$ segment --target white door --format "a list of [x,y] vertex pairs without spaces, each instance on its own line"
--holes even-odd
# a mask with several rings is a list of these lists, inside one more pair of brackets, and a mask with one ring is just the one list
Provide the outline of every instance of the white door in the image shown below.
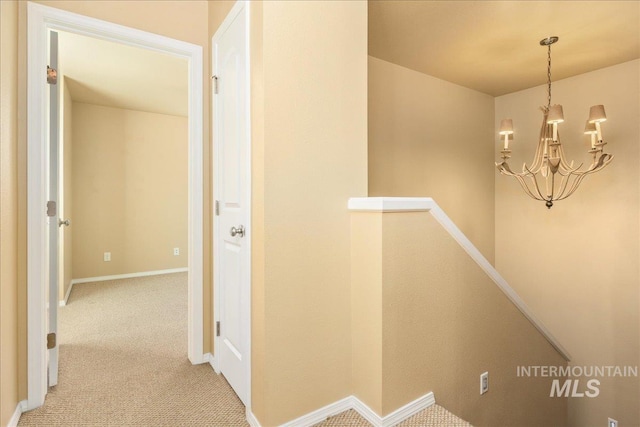
[[215,351],[219,371],[223,374],[243,403],[248,406],[250,361],[249,357],[250,335],[250,252],[249,203],[250,199],[249,160],[250,139],[248,101],[249,87],[247,54],[246,13],[244,2],[238,2],[216,34],[213,39],[214,99],[214,156],[216,163],[214,199],[216,200],[214,266],[216,277],[215,301],[216,305],[216,334]]
[[52,70],[47,70],[49,87],[49,165],[48,178],[49,182],[48,191],[48,216],[49,240],[48,249],[49,257],[48,262],[49,272],[48,277],[49,285],[47,289],[48,313],[47,317],[48,325],[48,383],[49,387],[56,385],[58,380],[58,346],[56,337],[57,331],[58,285],[58,249],[59,223],[58,194],[59,152],[58,147],[59,125],[58,116],[59,85],[53,76],[58,68],[58,33],[51,31],[49,35],[49,63]]

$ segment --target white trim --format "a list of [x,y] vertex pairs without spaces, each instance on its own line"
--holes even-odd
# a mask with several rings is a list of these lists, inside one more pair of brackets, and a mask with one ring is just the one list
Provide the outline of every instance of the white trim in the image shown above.
[[436,403],[434,393],[430,392],[425,395],[411,402],[383,417],[380,416],[363,402],[356,397],[352,395],[353,403],[353,409],[359,413],[364,418],[375,427],[392,427],[400,423],[421,411],[426,409]]
[[7,427],[17,427],[21,416],[25,409],[26,405],[26,401],[20,401],[16,406],[16,408],[9,421],[7,425]]
[[429,211],[431,214],[493,281],[519,310],[547,340],[567,361],[571,360],[569,353],[534,314],[515,291],[462,232],[432,198],[411,198],[378,197],[374,198],[350,198],[348,204],[348,208],[353,211],[386,212],[419,211]]
[[394,212],[407,211],[429,211],[436,203],[430,198],[418,198],[396,197],[369,197],[365,198],[350,198],[348,202],[348,209],[352,211]]
[[259,422],[255,416],[248,407],[245,411],[246,421],[249,423],[250,427],[261,427],[260,423]]
[[377,425],[383,427],[392,427],[435,404],[436,403],[434,394],[431,392],[407,404],[382,418],[381,423]]
[[[251,26],[250,15],[251,1],[237,0],[211,39],[211,71],[215,70],[215,60],[216,56],[213,50],[216,41],[226,31],[236,18],[241,15],[245,19],[246,65],[246,115],[246,128],[248,143],[246,154],[247,173],[246,182],[248,193],[246,215],[245,221],[247,231],[246,250],[248,258],[247,269],[247,275],[249,282],[246,312],[248,317],[246,324],[248,329],[246,333],[247,339],[244,357],[247,361],[247,393],[245,405],[247,416],[247,421],[251,422],[249,415],[259,425],[252,413],[251,408],[252,389],[251,384],[251,296],[252,224],[251,220],[252,216],[251,200],[252,196],[252,175],[251,171],[252,159],[251,118],[251,59],[250,43],[251,37],[250,30]],[[214,237],[219,235],[219,217],[214,214],[212,218],[213,242],[212,254],[213,276],[213,283],[212,302],[214,309],[213,324],[219,320],[220,307],[219,286],[220,281],[217,254],[219,250],[218,239]],[[216,99],[212,86],[211,96],[212,102],[211,117],[214,139],[212,146],[213,155],[216,160],[217,145],[215,117],[216,111],[215,105]],[[220,190],[217,174],[219,170],[217,160],[212,174],[214,178],[213,189],[213,199],[215,204],[215,196]],[[212,365],[216,373],[221,374],[218,359],[214,357]],[[218,336],[214,336],[214,352],[221,344]]]
[[47,391],[46,371],[45,321],[46,251],[46,219],[43,212],[46,202],[46,83],[42,76],[42,70],[46,69],[47,33],[51,28],[173,55],[187,59],[189,63],[189,92],[188,143],[189,147],[188,246],[189,289],[188,296],[188,358],[193,363],[203,363],[203,157],[203,76],[202,47],[166,37],[38,4],[27,2],[27,92],[27,237],[27,284],[28,324],[27,409],[33,409],[42,405]]
[[207,362],[212,368],[216,374],[220,374],[220,372],[218,368],[217,361],[216,357],[210,353],[206,353],[205,356],[204,356]]
[[[326,420],[329,417],[334,416],[350,409],[355,409],[354,405],[354,401],[358,399],[353,396],[350,396],[328,405],[288,422],[281,425],[281,427],[303,427],[312,426]],[[362,402],[359,402],[365,406]]]
[[[425,395],[411,402],[383,417],[379,415],[358,398],[352,395],[307,414],[281,425],[281,427],[309,427],[319,423],[330,417],[337,415],[345,411],[352,409],[357,412],[371,424],[375,427],[392,427],[435,404],[436,402],[433,392],[430,392]],[[251,414],[256,423],[258,427],[257,419]],[[255,425],[250,422],[253,427]]]
[[357,412],[374,427],[382,426],[383,418],[380,416],[363,402],[356,397],[351,395],[353,402],[353,409]]
[[124,279],[142,277],[176,273],[188,272],[190,270],[185,267],[183,268],[179,268],[160,270],[124,274],[103,276],[92,277],[76,279],[71,279],[71,285],[76,284],[95,282]]
[[69,284],[69,286],[65,295],[64,299],[59,302],[59,306],[62,307],[67,305],[74,283],[72,279]]

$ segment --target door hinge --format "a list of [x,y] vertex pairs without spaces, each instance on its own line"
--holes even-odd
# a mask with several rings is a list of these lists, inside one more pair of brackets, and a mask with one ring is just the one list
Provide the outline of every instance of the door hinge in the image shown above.
[[52,349],[56,347],[56,333],[51,333],[47,334],[47,349]]
[[55,217],[57,212],[57,208],[56,203],[55,201],[48,201],[47,204],[47,216],[50,217]]
[[219,205],[219,201],[217,199],[215,202],[215,215],[218,216],[220,215]]
[[217,321],[216,324],[216,336],[220,336],[220,329],[221,331],[220,322],[221,321]]
[[57,70],[48,66],[47,67],[47,83],[50,84],[55,85],[57,82]]
[[219,79],[218,76],[214,75],[212,76],[214,87],[214,94],[218,94],[218,83]]

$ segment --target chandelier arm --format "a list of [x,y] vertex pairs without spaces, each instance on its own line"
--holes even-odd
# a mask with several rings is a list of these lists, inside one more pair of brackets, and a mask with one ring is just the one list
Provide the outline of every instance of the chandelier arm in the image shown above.
[[[564,151],[562,145],[560,144],[557,149],[558,151],[558,155],[560,159],[560,164],[561,168],[563,168],[567,170],[571,170],[572,166],[567,163]],[[580,165],[578,168],[579,169]]]
[[[541,197],[543,196],[538,192],[538,196],[535,195],[531,190],[522,176],[514,175],[527,195],[535,200],[544,201],[545,199]],[[534,180],[534,176],[531,176],[532,180]]]
[[538,193],[541,197],[537,197],[530,189],[528,185],[525,180],[525,177],[531,177],[532,179],[536,176],[530,173],[517,174],[512,172],[505,161],[501,164],[497,165],[501,173],[502,174],[516,178],[518,182],[523,190],[527,195],[535,200],[543,201],[546,199],[541,198],[542,196]]
[[[611,162],[612,158],[603,160],[601,163],[600,160],[596,166],[585,171],[575,172],[571,174],[575,177],[574,181],[567,194],[557,200],[562,200],[568,197],[574,193],[577,189],[585,177],[604,168]],[[602,158],[604,155],[600,157]]]
[[[590,174],[600,170],[607,166],[611,162],[612,158],[603,160],[602,162],[599,161],[597,166],[586,171],[576,172],[572,174],[575,178],[573,184],[570,189],[568,193],[557,200],[561,200],[566,198],[573,194],[577,189],[585,177]],[[604,155],[600,157],[602,158]]]
[[[574,174],[570,175],[567,183],[571,182],[572,183],[563,189],[558,198],[558,200],[562,200],[568,197],[576,191],[579,186],[586,175]],[[573,176],[573,180],[569,179]]]
[[516,177],[524,177],[531,176],[533,175],[531,171],[525,166],[527,165],[523,165],[523,172],[521,173],[516,173],[512,171],[506,162],[501,162],[503,163],[496,163],[496,165],[502,174],[509,176]]
[[[566,175],[562,175],[562,179],[560,184],[560,188],[559,195],[557,200],[561,200],[562,196],[564,195],[570,180],[572,174],[568,174]],[[574,177],[574,181],[575,183],[575,179]]]
[[577,175],[568,193],[557,199],[558,200],[563,200],[567,198],[573,194],[577,189],[581,183],[583,179],[587,176],[587,174]]
[[[544,148],[549,131],[549,127],[546,122],[548,115],[548,108],[544,107],[540,107],[543,112],[543,118],[538,145],[537,146],[536,151],[530,170],[539,171],[542,166],[544,162]],[[524,171],[524,165],[523,168]]]
[[535,186],[535,189],[537,194],[539,198],[535,197],[537,200],[546,200],[548,199],[544,197],[541,192],[537,181],[536,175],[532,173],[527,169],[529,171],[530,175],[531,178]]
[[523,163],[523,167],[522,168],[523,172],[517,175],[519,175],[523,177],[530,176],[534,176],[535,174],[536,173],[532,172],[533,168],[532,166],[531,168],[526,165],[526,163]]
[[590,170],[580,171],[579,170],[583,165],[585,163],[581,163],[578,167],[574,168],[563,169],[559,168],[558,171],[561,175],[566,176],[573,174],[591,173],[590,172]]
[[592,164],[587,170],[583,171],[577,170],[584,164],[582,163],[578,167],[571,170],[567,173],[578,175],[586,175],[602,170],[606,166],[612,161],[614,156],[604,153],[598,160],[597,162]]
[[597,164],[594,166],[592,170],[593,172],[598,171],[602,169],[606,166],[612,161],[614,156],[606,153],[603,153],[598,160]]
[[564,152],[561,144],[558,148],[558,152],[560,160],[561,167],[559,169],[560,172],[565,174],[578,173],[589,173],[597,168],[597,162],[594,161],[591,166],[587,170],[583,171],[578,170],[584,165],[584,161],[578,166],[574,168],[574,167],[566,162]]

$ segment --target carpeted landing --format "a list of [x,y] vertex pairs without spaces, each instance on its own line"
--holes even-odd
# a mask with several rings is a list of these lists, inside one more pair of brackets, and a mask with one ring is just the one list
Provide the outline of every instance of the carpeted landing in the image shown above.
[[74,286],[68,305],[59,309],[59,331],[60,353],[59,382],[48,394],[44,406],[22,415],[18,426],[247,426],[245,419],[245,408],[222,376],[217,376],[209,364],[194,366],[187,360],[187,277],[186,272],[168,275],[95,283],[78,284]]
[[[58,385],[50,389],[43,407],[23,414],[18,426],[68,427],[117,426],[195,426],[228,427],[247,426],[244,407],[224,378],[217,375],[208,364],[192,366],[187,358],[187,273],[173,274],[75,285],[67,305],[59,309],[59,329],[60,357]],[[471,426],[440,407],[435,405],[400,424],[401,427],[466,427]],[[317,425],[324,427],[369,427],[369,423],[356,412],[350,409]]]
[[[400,423],[395,427],[472,427],[472,425],[454,415],[439,405],[433,405]],[[367,421],[354,410],[349,410],[330,418],[314,427],[367,427],[372,425]]]

